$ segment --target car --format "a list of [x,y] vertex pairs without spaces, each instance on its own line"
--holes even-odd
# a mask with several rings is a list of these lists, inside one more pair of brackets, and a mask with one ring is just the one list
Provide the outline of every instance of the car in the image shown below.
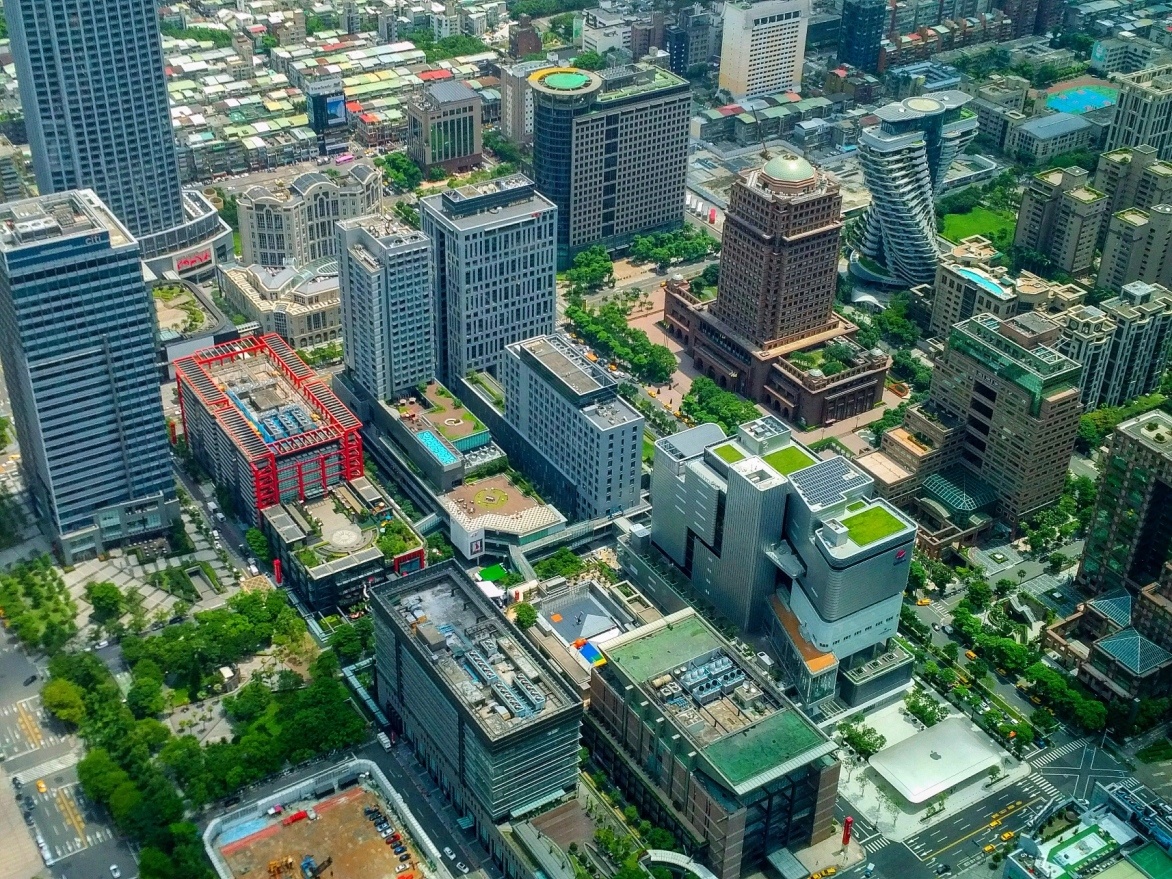
[[942,626],[938,623],[933,623],[932,628],[936,631],[940,631]]
[[950,624],[946,624],[942,627],[942,631],[947,635],[953,635],[954,629]]
[[983,853],[990,853],[994,852],[996,848],[994,844],[988,844],[983,847]]
[[402,854],[407,851],[406,847],[401,844],[397,844],[393,850],[395,854]]
[[937,876],[942,876],[951,872],[951,866],[948,864],[941,864],[936,867],[935,872]]
[[1015,831],[1010,830],[1005,832],[1001,834],[1000,839],[1003,841],[1009,841],[1015,837]]
[[391,837],[387,837],[384,841],[387,845],[394,845],[397,841]]
[[1041,705],[1041,699],[1036,695],[1030,695],[1030,702],[1036,705]]
[[383,828],[378,830],[379,835],[384,839],[388,839],[390,835],[390,831],[389,828]]
[[37,804],[35,800],[30,796],[27,795],[23,797],[23,802],[26,808],[30,810],[35,809]]
[[98,641],[95,645],[95,649],[102,649],[109,646],[109,640],[105,639]]
[[400,873],[408,869],[410,864],[402,863],[396,867],[396,873]]
[[875,867],[875,863],[868,863],[865,868],[863,875],[864,879],[868,879],[874,873]]
[[38,680],[38,674],[32,674],[23,681],[23,686],[28,686],[32,684]]
[[445,856],[449,858],[449,860],[455,861],[456,857],[454,851],[449,847],[444,847],[443,852]]
[[997,827],[1001,825],[1001,821],[999,819],[995,819],[987,825],[991,828]]
[[13,777],[12,782],[14,787],[16,791],[20,791],[22,789],[23,785],[19,778]]
[[411,859],[411,855],[409,853],[401,854],[399,858],[400,862],[406,862]]
[[111,864],[109,868],[110,873],[113,879],[120,879],[121,875],[122,875],[119,867],[115,864]]
[[820,871],[811,874],[809,879],[823,879],[824,875],[824,872]]
[[46,783],[42,780],[37,780],[36,787],[39,793],[44,793],[47,791],[47,787]]
[[1001,667],[996,668],[996,672],[999,676],[1004,677],[1008,676],[1007,670]]
[[1004,554],[999,552],[994,552],[990,554],[990,558],[994,561],[1000,564],[1008,561],[1008,557]]
[[837,868],[832,866],[827,868],[823,872],[823,876],[831,876],[837,873]]
[[469,868],[462,862],[457,862],[456,865],[457,868],[461,873],[466,874],[469,872]]
[[916,606],[928,606],[932,603],[931,599],[927,598],[921,598],[916,601]]
[[33,821],[32,812],[27,811],[22,813],[23,818],[27,826],[33,826],[34,822]]
[[393,832],[389,839],[392,843],[397,843],[401,841],[401,834]]

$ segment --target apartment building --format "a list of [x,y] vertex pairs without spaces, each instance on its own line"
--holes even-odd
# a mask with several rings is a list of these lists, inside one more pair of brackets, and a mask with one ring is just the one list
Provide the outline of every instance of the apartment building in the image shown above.
[[1160,577],[1166,561],[1172,553],[1172,416],[1157,410],[1122,422],[1113,430],[1098,487],[1098,494],[1077,576],[1078,585],[1088,592],[1102,596],[1123,588],[1133,595]]
[[737,99],[800,89],[807,29],[810,15],[810,4],[804,0],[737,0],[724,4],[723,35],[720,56],[719,86]]
[[1116,81],[1120,88],[1115,113],[1105,144],[1107,152],[1140,144],[1152,147],[1160,158],[1166,160],[1172,159],[1172,64],[1165,64],[1118,76]]
[[1087,171],[1076,166],[1064,169],[1053,169],[1042,172],[1030,179],[1024,192],[1013,246],[1029,248],[1046,255],[1062,270],[1073,275],[1079,275],[1091,268],[1099,235],[1110,201],[1106,194],[1090,186]]
[[1087,405],[1119,406],[1137,397],[1154,391],[1158,386],[1168,363],[1169,345],[1172,340],[1172,292],[1163,286],[1137,281],[1123,286],[1119,296],[1103,301],[1099,307],[1115,326],[1101,392],[1097,400],[1086,400]]
[[455,561],[447,561],[374,589],[371,596],[375,633],[376,701],[460,815],[471,818],[476,835],[494,852],[502,846],[497,827],[512,815],[525,814],[577,789],[582,701],[577,693],[488,598]]
[[473,371],[496,371],[507,344],[554,332],[556,295],[555,239],[559,208],[537,191],[533,182],[521,174],[430,195],[420,201],[421,228],[432,242],[435,271],[437,368],[441,378],[452,383]]
[[875,479],[879,495],[915,509],[925,532],[925,542],[933,552],[949,542],[973,540],[989,527],[992,515],[1013,526],[1060,496],[1083,407],[1079,401],[1081,366],[1056,350],[1061,327],[1040,313],[1028,312],[1003,320],[990,315],[977,315],[952,327],[944,352],[937,359],[928,401],[908,411],[903,427],[885,433],[880,451],[857,458],[857,465]]
[[565,334],[550,334],[507,345],[501,365],[502,384],[505,391],[505,417],[534,450],[558,469],[577,490],[575,519],[592,519],[616,514],[639,504],[644,418],[617,393],[618,383],[604,367],[587,359]]
[[407,149],[410,157],[426,171],[437,166],[449,172],[462,172],[471,170],[480,164],[482,157],[482,97],[462,81],[447,81],[431,84],[407,101],[408,133]]
[[1122,210],[1109,217],[1096,284],[1118,291],[1133,281],[1172,284],[1172,261],[1169,257],[1169,248],[1172,243],[1172,204],[1157,204],[1146,210],[1131,208]]
[[889,104],[875,111],[881,124],[864,129],[857,144],[865,180],[872,196],[860,247],[863,254],[887,267],[889,273],[911,284],[930,283],[935,276],[938,250],[934,200],[954,159],[976,135],[978,126],[976,115],[964,109],[972,97],[960,91],[942,91]]
[[1112,216],[1128,208],[1147,210],[1158,204],[1172,204],[1172,163],[1159,160],[1156,148],[1144,144],[1137,146],[1118,149],[1103,153],[1100,157],[1095,171],[1094,188],[1109,195],[1108,214]]
[[142,281],[141,253],[134,237],[92,190],[45,195],[0,206],[0,356],[21,451],[20,466],[37,514],[68,565],[102,553],[126,539],[144,538],[167,528],[178,511],[156,369],[153,302]]
[[340,180],[316,171],[300,175],[287,186],[250,186],[237,199],[241,242],[241,263],[246,266],[287,267],[302,268],[314,261],[336,255],[337,242],[335,225],[338,221],[365,215],[373,210],[380,197],[381,173],[371,165],[360,162],[348,165]]
[[881,41],[887,31],[889,16],[888,4],[880,0],[845,0],[842,9],[837,58],[840,64],[845,64],[872,73],[877,72]]
[[733,879],[764,868],[770,853],[790,846],[802,848],[831,836],[840,765],[832,755],[836,745],[707,623],[689,608],[615,637],[599,647],[604,662],[593,667],[590,684],[590,706],[583,729],[585,743],[618,782],[626,797],[656,824],[673,829],[719,879]]
[[670,71],[683,77],[691,66],[707,63],[713,52],[712,37],[714,28],[713,13],[696,4],[680,10],[675,24],[664,27],[664,45],[660,47],[668,51]]
[[635,235],[677,227],[683,219],[691,93],[687,81],[663,69],[645,63],[591,72],[566,67],[539,71],[529,77],[534,99],[534,177],[538,190],[558,207],[557,254],[559,271],[568,268],[577,253],[598,243],[612,250],[627,246]]
[[533,94],[529,81],[531,75],[540,71],[557,66],[551,61],[530,61],[503,67],[501,71],[501,128],[506,137],[517,144],[526,146],[532,143],[534,113]]
[[434,379],[436,364],[436,306],[434,288],[435,270],[432,243],[427,236],[388,216],[369,215],[339,222],[336,229],[344,352],[347,373],[373,401],[394,401],[400,396],[411,396],[415,388]]
[[1110,366],[1112,362],[1112,342],[1117,327],[1110,317],[1100,307],[1079,304],[1054,319],[1063,326],[1056,348],[1083,367],[1080,382],[1080,400],[1086,409],[1096,408],[1104,395],[1104,384],[1108,379]]

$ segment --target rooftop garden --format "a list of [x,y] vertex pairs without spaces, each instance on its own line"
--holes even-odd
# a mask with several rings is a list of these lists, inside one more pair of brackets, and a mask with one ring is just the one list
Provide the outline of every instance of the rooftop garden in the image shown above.
[[882,506],[877,505],[856,514],[842,519],[841,523],[848,531],[850,539],[859,546],[865,546],[904,530],[904,524]]
[[787,358],[788,362],[806,372],[817,369],[827,376],[832,376],[852,368],[857,352],[852,346],[842,343],[832,343],[820,348],[795,352]]
[[[483,423],[457,398],[444,386],[436,382],[416,388],[423,402],[421,408],[435,427],[449,440],[454,440],[480,432],[486,429]],[[411,411],[411,405],[398,407],[401,414],[406,414]]]
[[734,444],[730,443],[718,446],[713,450],[717,457],[729,464],[737,463],[745,458],[743,452]]
[[763,460],[779,473],[785,477],[814,463],[814,459],[797,445],[791,445],[762,456]]
[[307,569],[311,569],[323,563],[323,561],[313,549],[306,547],[296,551],[296,557]]
[[378,547],[389,560],[420,545],[419,540],[411,529],[403,522],[396,517],[387,522],[377,542]]

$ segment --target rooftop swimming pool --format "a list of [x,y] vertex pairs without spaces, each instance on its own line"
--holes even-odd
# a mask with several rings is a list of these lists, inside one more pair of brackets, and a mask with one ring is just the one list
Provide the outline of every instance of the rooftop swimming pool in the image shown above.
[[429,452],[444,466],[455,463],[458,459],[456,455],[451,452],[432,431],[422,431],[415,435]]
[[974,270],[967,268],[958,268],[957,273],[972,281],[980,286],[988,292],[1000,298],[1008,298],[1011,294],[994,280]]

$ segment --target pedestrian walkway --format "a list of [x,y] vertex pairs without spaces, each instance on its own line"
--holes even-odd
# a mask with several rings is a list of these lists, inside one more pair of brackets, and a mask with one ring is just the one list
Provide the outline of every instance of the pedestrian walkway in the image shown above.
[[1044,766],[1062,757],[1085,748],[1089,743],[1089,739],[1085,738],[1081,738],[1060,746],[1051,748],[1035,758],[1031,758],[1029,762],[1032,766],[1037,767]]
[[887,847],[892,841],[883,836],[879,836],[868,840],[863,843],[863,849],[868,854],[873,854]]
[[78,763],[78,754],[71,752],[29,769],[24,770],[13,775],[23,785],[39,779],[51,776],[73,766]]

